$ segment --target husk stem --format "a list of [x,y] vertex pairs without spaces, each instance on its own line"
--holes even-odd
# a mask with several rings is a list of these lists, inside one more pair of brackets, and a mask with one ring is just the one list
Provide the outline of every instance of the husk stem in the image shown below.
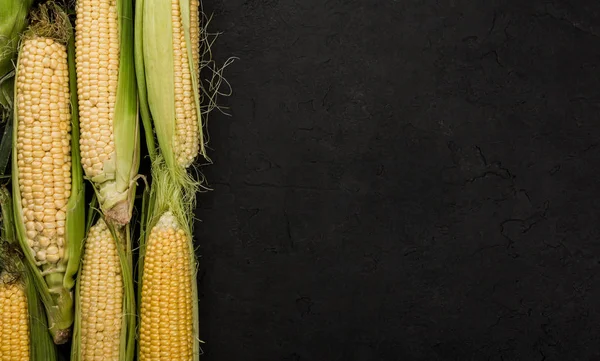
[[[135,337],[136,313],[134,283],[133,279],[132,248],[130,224],[123,227],[116,228],[104,218],[113,238],[117,244],[117,249],[119,256],[123,286],[122,322],[120,340],[120,352],[118,361],[132,361],[135,354]],[[76,309],[71,354],[71,361],[82,361],[81,348],[81,314],[80,291],[80,281],[76,286],[76,292],[75,305]],[[102,219],[102,215],[95,207],[95,196],[90,211],[86,227],[86,234],[88,234],[94,220]]]
[[[32,23],[24,36],[29,37],[49,37],[66,44],[68,49],[69,79],[71,102],[71,194],[67,204],[67,208],[65,224],[65,257],[55,265],[44,265],[41,269],[37,266],[26,239],[25,230],[19,185],[19,171],[16,156],[12,157],[12,183],[16,233],[27,262],[33,273],[33,280],[41,300],[45,307],[48,320],[49,329],[55,344],[61,344],[67,342],[70,338],[73,321],[73,301],[72,292],[74,285],[74,281],[80,262],[81,243],[84,237],[85,227],[85,205],[83,179],[79,150],[79,134],[74,56],[74,44],[72,27],[67,15],[60,6],[53,2],[48,2],[41,5],[32,14]],[[13,134],[13,154],[16,154],[16,145],[18,118],[17,106],[15,103]],[[15,98],[17,90],[15,86]]]
[[138,118],[138,107],[133,45],[134,41],[133,16],[133,5],[132,0],[117,0],[120,56],[116,99],[113,117],[113,132],[115,149],[114,154],[111,158],[104,162],[103,173],[90,179],[93,183],[103,212],[107,221],[117,226],[128,224],[132,215],[136,184],[140,162],[140,132]]

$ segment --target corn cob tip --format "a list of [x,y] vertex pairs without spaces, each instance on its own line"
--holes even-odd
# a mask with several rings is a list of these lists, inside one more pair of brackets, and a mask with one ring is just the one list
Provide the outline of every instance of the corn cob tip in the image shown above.
[[45,279],[47,283],[50,297],[52,297],[52,302],[45,305],[49,329],[50,333],[55,344],[59,345],[66,343],[71,340],[73,320],[73,296],[71,291],[62,286],[63,274],[59,273],[55,273],[46,275]]
[[59,345],[67,343],[70,340],[71,336],[71,329],[69,328],[70,329],[65,329],[57,330],[53,335],[53,340],[56,345]]
[[105,216],[109,222],[118,226],[123,226],[129,223],[131,217],[130,213],[129,200],[125,200],[118,203],[110,209],[105,212]]

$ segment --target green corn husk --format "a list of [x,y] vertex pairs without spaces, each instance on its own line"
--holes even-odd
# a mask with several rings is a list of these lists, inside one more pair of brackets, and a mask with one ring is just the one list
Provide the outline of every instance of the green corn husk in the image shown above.
[[[65,224],[65,256],[55,265],[46,265],[38,267],[27,242],[23,210],[21,204],[21,197],[18,180],[19,176],[19,169],[16,155],[12,157],[13,196],[15,220],[17,235],[27,262],[33,272],[33,279],[42,301],[45,307],[48,320],[49,329],[55,343],[60,344],[67,342],[70,338],[74,315],[73,302],[73,290],[80,261],[81,244],[85,234],[85,207],[83,178],[79,150],[79,136],[74,55],[74,45],[72,28],[67,15],[61,7],[51,2],[39,6],[35,13],[36,22],[31,24],[25,36],[37,36],[52,37],[67,44],[68,52],[71,105],[71,194],[67,204],[67,208]],[[18,116],[14,116],[13,139],[17,139],[17,132]],[[16,141],[13,141],[13,154],[16,154]],[[16,103],[14,113],[18,115]],[[19,70],[17,66],[17,75]],[[17,91],[15,86],[15,95]]]
[[116,98],[113,121],[113,131],[115,151],[113,156],[104,162],[102,174],[90,178],[98,197],[100,207],[108,221],[119,226],[127,224],[131,219],[140,162],[140,132],[138,119],[137,86],[135,76],[133,39],[134,41],[133,16],[133,5],[132,0],[117,0],[117,9],[119,24],[120,57]]
[[[118,361],[132,361],[135,353],[134,349],[136,320],[135,311],[135,296],[133,278],[133,262],[130,224],[117,229],[108,222],[106,223],[118,245],[117,249],[119,254],[123,284],[122,324],[120,340],[120,351]],[[80,293],[81,282],[77,282],[76,288],[75,309],[76,309],[71,354],[71,361],[80,361],[84,360],[81,353],[81,338],[82,316]],[[95,196],[91,204],[86,227],[86,234],[94,223],[94,219],[102,216],[94,211],[96,203],[96,198]],[[78,277],[81,277],[81,269]]]
[[11,195],[4,185],[0,189],[0,205],[2,217],[2,225],[0,243],[0,274],[7,271],[12,277],[12,282],[20,282],[25,289],[29,319],[29,343],[30,361],[55,361],[57,358],[57,351],[48,331],[48,327],[44,307],[35,288],[34,276],[32,270],[23,263],[22,259],[23,255],[18,248],[18,242],[16,237]]
[[2,16],[0,16],[0,108],[10,109],[12,107],[14,79],[14,63],[18,47],[20,33],[24,30],[27,25],[27,16],[34,0],[0,0],[0,8],[2,11]]

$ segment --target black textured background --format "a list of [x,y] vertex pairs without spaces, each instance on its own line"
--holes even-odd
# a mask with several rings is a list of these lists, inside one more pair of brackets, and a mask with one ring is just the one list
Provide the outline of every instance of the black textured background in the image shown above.
[[214,164],[204,171],[215,191],[200,197],[197,232],[200,249],[201,334],[205,361],[250,361],[485,360],[565,361],[600,360],[600,230],[598,226],[600,147],[600,3],[596,1],[350,0],[203,0],[207,11],[215,13],[212,30],[224,31],[213,51],[220,61],[231,55],[240,57],[225,73],[235,92],[227,101],[233,117],[214,115],[209,125]]

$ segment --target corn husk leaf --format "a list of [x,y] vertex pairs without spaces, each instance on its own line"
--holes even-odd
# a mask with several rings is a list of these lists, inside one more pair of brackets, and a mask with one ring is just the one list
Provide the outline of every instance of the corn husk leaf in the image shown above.
[[18,48],[20,34],[25,28],[27,24],[27,15],[34,0],[0,0],[0,9],[2,9],[2,16],[0,16],[0,108],[10,109],[12,107],[14,79],[14,63]]
[[151,161],[154,161],[156,154],[155,138],[147,96],[147,86],[145,76],[145,72],[143,52],[143,20],[142,11],[144,7],[144,0],[136,0],[135,7],[135,22],[134,31],[135,39],[134,43],[135,53],[135,67],[138,90],[139,108],[144,130],[146,147]]

